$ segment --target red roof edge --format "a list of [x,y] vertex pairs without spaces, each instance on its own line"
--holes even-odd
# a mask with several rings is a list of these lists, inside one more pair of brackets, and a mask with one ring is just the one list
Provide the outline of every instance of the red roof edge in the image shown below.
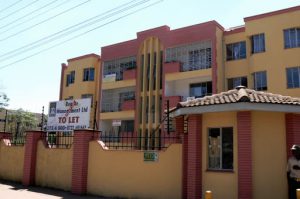
[[253,16],[247,17],[244,18],[244,22],[249,22],[247,21],[255,20],[263,18],[272,16],[286,13],[300,10],[300,6],[294,6],[296,7],[292,7],[284,9],[271,12],[266,13]]

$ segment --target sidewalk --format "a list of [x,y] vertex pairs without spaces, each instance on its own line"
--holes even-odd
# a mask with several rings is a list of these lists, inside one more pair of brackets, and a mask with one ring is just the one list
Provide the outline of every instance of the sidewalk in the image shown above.
[[18,183],[11,182],[0,180],[0,198],[3,199],[108,199],[108,198],[92,196],[81,196],[75,195],[69,192],[54,189],[38,187],[25,187],[22,185]]

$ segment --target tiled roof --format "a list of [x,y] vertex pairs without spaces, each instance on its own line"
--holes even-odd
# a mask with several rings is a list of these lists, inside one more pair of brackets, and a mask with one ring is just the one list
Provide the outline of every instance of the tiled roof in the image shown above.
[[300,103],[300,98],[296,98],[288,96],[284,96],[277,94],[270,93],[252,90],[253,89],[248,89],[242,86],[240,86],[235,89],[224,92],[210,96],[208,96],[201,98],[196,98],[196,99],[178,103],[177,108],[186,107],[200,106],[204,106],[222,104],[227,104],[243,102],[256,103],[279,104],[298,105],[299,107]]

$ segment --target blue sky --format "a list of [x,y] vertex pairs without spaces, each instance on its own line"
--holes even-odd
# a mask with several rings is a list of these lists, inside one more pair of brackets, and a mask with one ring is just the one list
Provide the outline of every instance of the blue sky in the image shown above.
[[[136,32],[164,25],[168,25],[172,29],[183,27],[204,22],[211,20],[215,20],[221,24],[225,29],[236,26],[243,25],[243,18],[254,15],[300,5],[300,0],[229,0],[225,1],[215,0],[206,1],[200,0],[146,0],[142,5],[83,29],[77,32],[70,33],[65,37],[30,51],[23,53],[17,52],[16,49],[45,37],[94,16],[98,15],[123,4],[130,2],[130,0],[112,0],[108,1],[94,0],[24,0],[14,6],[4,10],[3,9],[11,5],[19,0],[1,0],[0,9],[0,91],[4,92],[10,97],[9,108],[14,109],[22,108],[34,112],[41,112],[43,106],[48,110],[48,102],[58,100],[59,94],[61,63],[66,63],[67,59],[91,53],[100,54],[101,47],[112,44],[136,38]],[[65,40],[75,35],[104,24],[108,24],[80,37],[20,62],[7,66],[7,65],[56,44],[62,43]],[[11,38],[6,38],[17,32],[38,23],[79,4],[83,4],[82,5],[70,11]],[[144,6],[146,6],[155,2],[159,2],[151,7],[150,7],[116,21],[109,23],[109,22]],[[10,58],[2,56],[9,52],[14,52]],[[52,2],[54,3],[43,9],[38,9]],[[43,15],[40,14],[49,8],[49,11]],[[27,8],[19,9],[31,3]],[[29,18],[34,18],[30,21],[26,22]],[[134,2],[140,2],[143,0],[137,0]]]

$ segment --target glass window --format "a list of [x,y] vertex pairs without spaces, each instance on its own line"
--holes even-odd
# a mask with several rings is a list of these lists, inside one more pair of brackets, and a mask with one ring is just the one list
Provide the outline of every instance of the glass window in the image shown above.
[[226,45],[226,49],[227,61],[231,60],[235,60],[242,59],[246,58],[246,42],[244,41],[241,42],[229,44]]
[[231,127],[226,127],[224,128],[209,128],[208,137],[208,169],[223,170],[232,170],[233,168],[233,128]]
[[236,88],[236,87],[241,85],[246,87],[248,86],[247,83],[247,77],[235,77],[237,78],[232,78],[228,79],[228,90],[230,90]]
[[66,82],[66,86],[70,86],[69,85],[74,83],[75,81],[75,71],[71,71],[70,74],[67,74]]
[[263,90],[267,90],[267,75],[266,71],[260,71],[262,72],[257,72],[253,73],[254,83],[254,89],[259,91]]
[[190,86],[190,96],[193,96],[197,98],[198,97],[203,97],[207,95],[211,95],[212,93],[212,82],[204,82],[200,83],[192,84]]
[[263,33],[261,34],[254,35],[251,37],[252,49],[252,53],[253,53],[265,52],[265,38]]
[[284,47],[287,48],[291,48],[300,47],[300,28],[290,28],[292,29],[288,29],[284,30]]
[[94,68],[85,68],[84,70],[83,77],[83,81],[94,81]]
[[293,67],[291,68],[287,68],[287,72],[286,70],[287,76],[287,88],[299,88],[300,86],[300,67]]

